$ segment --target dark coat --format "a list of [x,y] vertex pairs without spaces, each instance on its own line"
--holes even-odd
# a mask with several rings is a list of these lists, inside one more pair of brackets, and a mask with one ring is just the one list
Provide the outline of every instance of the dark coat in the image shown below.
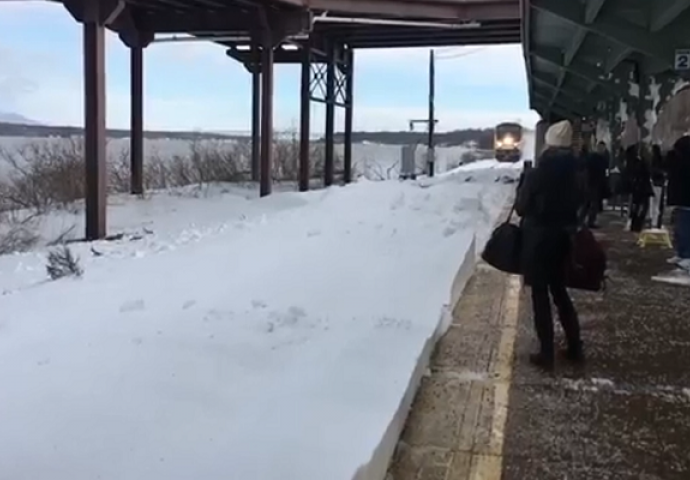
[[638,156],[636,146],[632,146],[626,149],[626,166],[624,174],[624,181],[627,187],[626,193],[631,195],[633,203],[639,204],[645,202],[654,195],[652,187],[651,169],[647,163]]
[[679,139],[674,146],[673,155],[669,155],[667,166],[668,177],[667,198],[667,202],[669,206],[690,208],[690,137],[684,136]]
[[607,198],[609,190],[607,173],[609,161],[605,155],[597,152],[588,155],[586,166],[587,174],[587,185],[590,195],[597,198]]
[[542,155],[534,169],[527,173],[517,193],[516,212],[521,218],[522,234],[522,268],[526,283],[549,282],[554,276],[563,272],[569,249],[570,236],[578,226],[578,210],[584,201],[583,188],[579,182],[580,174],[577,160],[570,149],[549,148]]
[[666,182],[666,176],[665,172],[666,168],[663,156],[660,147],[654,144],[652,152],[651,175],[652,184],[657,187],[663,187]]

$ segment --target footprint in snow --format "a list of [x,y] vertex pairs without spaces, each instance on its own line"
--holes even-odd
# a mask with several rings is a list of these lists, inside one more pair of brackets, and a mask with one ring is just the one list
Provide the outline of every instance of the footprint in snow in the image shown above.
[[145,302],[141,298],[137,300],[129,301],[122,304],[119,309],[120,313],[126,313],[138,311],[141,311],[145,309]]
[[261,300],[253,300],[251,303],[253,308],[256,309],[263,309],[267,307],[267,303]]
[[197,302],[194,300],[188,300],[182,305],[183,310],[187,310],[195,305],[196,305]]
[[444,237],[449,237],[454,235],[457,231],[457,229],[449,226],[444,229],[443,234]]

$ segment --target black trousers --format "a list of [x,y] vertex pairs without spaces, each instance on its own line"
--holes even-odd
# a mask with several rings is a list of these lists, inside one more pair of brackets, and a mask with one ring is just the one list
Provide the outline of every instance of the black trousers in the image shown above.
[[542,354],[549,357],[554,355],[554,326],[551,299],[555,305],[558,313],[558,317],[565,334],[569,350],[573,352],[579,352],[581,348],[581,337],[579,319],[572,300],[565,285],[565,266],[570,250],[570,241],[566,234],[552,236],[543,245],[542,254],[535,259],[537,268],[531,282],[531,290],[535,330],[540,343]]
[[557,310],[559,320],[565,333],[568,349],[574,352],[581,350],[581,336],[578,316],[564,282],[553,282],[543,283],[539,282],[532,285],[532,298],[535,328],[540,344],[541,353],[551,358],[554,354],[554,325],[551,302],[552,298]]
[[641,232],[645,228],[649,206],[649,198],[634,198],[632,201],[630,214],[629,216],[631,224],[631,232]]
[[586,203],[587,214],[586,218],[588,227],[592,227],[596,226],[598,214],[600,213],[601,209],[601,205],[602,201],[600,193],[597,191],[588,192],[587,205]]

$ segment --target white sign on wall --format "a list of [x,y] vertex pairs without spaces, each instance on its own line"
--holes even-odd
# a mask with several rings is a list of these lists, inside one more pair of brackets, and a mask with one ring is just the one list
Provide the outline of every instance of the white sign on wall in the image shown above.
[[675,49],[675,54],[674,69],[677,71],[690,71],[690,49]]

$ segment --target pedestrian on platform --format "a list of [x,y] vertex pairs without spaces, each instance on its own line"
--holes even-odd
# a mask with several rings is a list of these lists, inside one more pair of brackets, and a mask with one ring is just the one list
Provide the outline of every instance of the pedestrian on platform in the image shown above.
[[664,193],[666,182],[665,164],[660,145],[652,145],[651,176],[653,195],[650,199],[649,214],[652,228],[661,228],[662,223],[663,207]]
[[648,164],[639,154],[639,145],[631,145],[626,150],[626,171],[627,179],[630,191],[630,208],[628,226],[629,231],[640,232],[644,229],[649,208],[649,202],[653,194],[651,175],[651,170]]
[[690,274],[690,136],[683,136],[674,144],[673,155],[669,155],[668,164],[668,174],[667,201],[669,206],[675,207],[674,214],[674,240],[676,255],[670,262],[677,265],[686,272]]
[[566,287],[565,268],[571,249],[571,237],[577,228],[579,207],[583,204],[584,196],[578,182],[578,162],[572,150],[573,129],[569,120],[553,124],[547,131],[545,137],[546,148],[533,169],[527,172],[517,194],[516,211],[522,218],[522,267],[525,284],[531,285],[531,291],[535,328],[540,344],[540,351],[530,356],[531,363],[544,368],[552,368],[555,361],[554,336],[554,324],[552,314],[551,297],[556,306],[559,318],[566,336],[567,343],[566,358],[575,361],[582,361],[583,355],[578,315]]
[[608,158],[606,154],[607,148],[605,142],[599,142],[596,151],[590,154],[586,160],[587,183],[586,200],[586,219],[588,227],[592,229],[598,228],[597,218],[603,207],[603,200],[608,197]]

